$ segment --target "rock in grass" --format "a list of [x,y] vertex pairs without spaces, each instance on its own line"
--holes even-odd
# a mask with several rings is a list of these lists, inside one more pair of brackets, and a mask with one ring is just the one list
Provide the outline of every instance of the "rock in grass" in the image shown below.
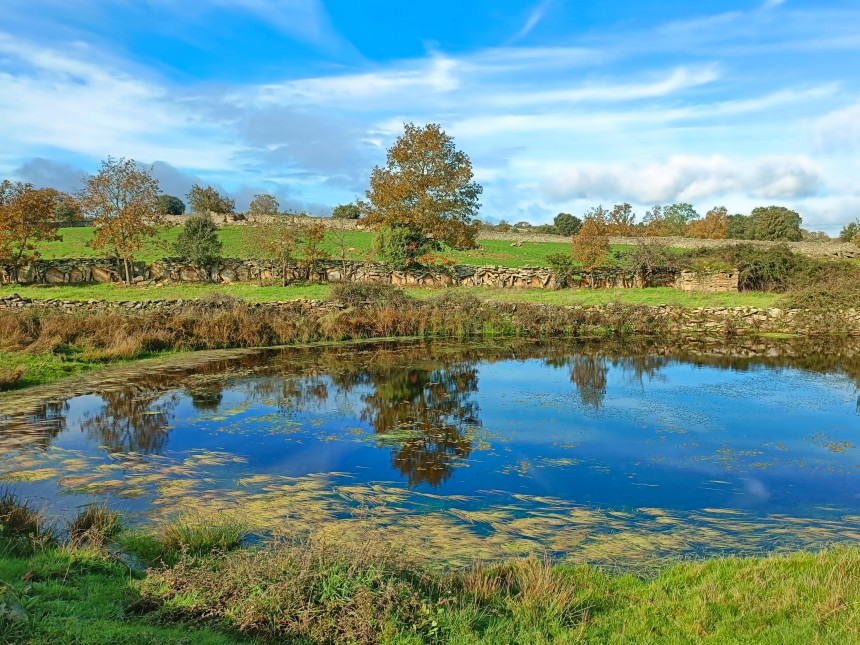
[[28,615],[20,601],[10,586],[2,581],[0,581],[0,623],[4,622],[17,623],[28,621]]

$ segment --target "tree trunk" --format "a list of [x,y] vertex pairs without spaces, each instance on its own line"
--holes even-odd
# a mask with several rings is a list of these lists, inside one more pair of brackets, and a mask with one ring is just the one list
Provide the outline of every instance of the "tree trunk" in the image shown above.
[[132,278],[130,272],[130,267],[128,257],[123,259],[125,269],[126,279],[127,286],[131,286],[132,282]]

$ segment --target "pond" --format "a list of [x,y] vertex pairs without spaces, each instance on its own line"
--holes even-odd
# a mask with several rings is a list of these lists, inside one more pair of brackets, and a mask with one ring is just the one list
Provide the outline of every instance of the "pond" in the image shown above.
[[41,393],[41,400],[24,403],[21,395],[0,399],[0,477],[20,495],[40,500],[55,515],[70,515],[82,504],[104,501],[146,522],[184,512],[239,515],[259,536],[326,532],[334,539],[380,540],[451,564],[544,552],[573,561],[628,566],[668,558],[804,548],[860,539],[860,350],[836,341],[784,341],[756,339],[729,345],[696,344],[680,347],[584,343],[553,345],[513,342],[474,344],[403,342],[242,352],[192,366],[151,370]]

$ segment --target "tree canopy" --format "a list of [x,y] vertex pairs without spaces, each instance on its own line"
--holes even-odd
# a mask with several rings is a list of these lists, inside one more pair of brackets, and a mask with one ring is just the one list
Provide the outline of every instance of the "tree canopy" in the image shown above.
[[168,215],[177,216],[185,214],[186,205],[179,197],[163,194],[157,198],[157,202],[159,213],[164,216]]
[[759,240],[773,240],[800,241],[802,237],[801,228],[802,218],[797,212],[781,206],[769,206],[754,208],[750,217],[751,238]]
[[58,224],[55,217],[59,193],[52,189],[37,189],[31,184],[4,180],[0,185],[0,257],[11,264],[14,280],[18,278],[18,268],[38,258],[37,242],[60,239],[56,232]]
[[342,204],[335,207],[332,212],[332,217],[336,219],[359,219],[361,212],[357,204],[353,203],[348,204]]
[[262,221],[276,217],[279,213],[280,204],[274,196],[269,194],[256,194],[250,203],[248,211],[249,217],[254,221]]
[[132,279],[131,270],[135,252],[141,250],[145,238],[157,236],[156,225],[162,223],[157,202],[159,194],[158,181],[152,176],[152,169],[142,169],[131,159],[109,157],[102,162],[99,173],[87,178],[79,197],[83,211],[93,218],[96,228],[91,246],[96,249],[107,247],[124,262],[126,281],[130,284]]
[[188,202],[193,213],[210,213],[225,214],[233,212],[235,205],[235,201],[227,196],[220,193],[211,186],[202,187],[194,183],[187,195]]
[[572,236],[577,234],[582,224],[582,219],[567,213],[561,212],[555,216],[553,223],[561,235],[568,236]]
[[359,201],[359,207],[370,225],[408,228],[418,231],[426,237],[455,248],[474,248],[477,226],[473,220],[481,206],[478,200],[483,188],[474,181],[471,163],[467,155],[454,147],[453,139],[444,132],[438,124],[431,124],[421,127],[409,123],[404,126],[405,131],[388,151],[385,166],[377,166],[372,170],[369,189],[366,193],[367,201]]

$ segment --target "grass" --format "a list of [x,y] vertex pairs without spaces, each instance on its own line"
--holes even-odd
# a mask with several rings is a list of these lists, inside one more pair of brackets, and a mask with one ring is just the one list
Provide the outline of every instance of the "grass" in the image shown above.
[[[223,296],[242,299],[251,302],[272,302],[299,299],[327,299],[332,286],[319,283],[279,286],[260,286],[255,283],[209,284],[186,283],[161,286],[138,286],[128,287],[121,284],[89,284],[0,286],[0,298],[14,293],[32,299],[53,299],[74,301],[101,300],[110,302],[190,299]],[[496,300],[501,302],[591,306],[616,302],[634,305],[670,305],[689,308],[698,307],[739,306],[766,307],[774,306],[780,295],[760,292],[710,293],[695,292],[691,294],[667,287],[640,289],[566,289],[562,290],[470,288],[462,287],[449,289],[431,289],[421,288],[407,289],[407,293],[419,299],[428,299],[446,292],[469,291],[482,300]]]
[[[570,252],[570,244],[566,242],[522,242],[522,246],[514,248],[509,240],[479,240],[482,249],[466,251],[450,251],[444,255],[464,264],[516,267],[527,266],[547,266],[545,258],[548,254]],[[81,258],[105,257],[104,250],[94,250],[86,244],[93,239],[94,228],[83,227],[79,228],[63,228],[58,231],[63,240],[40,243],[38,247],[44,259]],[[248,227],[243,226],[227,226],[219,229],[218,235],[223,247],[223,256],[230,258],[245,258],[254,256],[247,242]],[[158,237],[150,240],[135,259],[149,262],[172,255],[171,246],[180,232],[180,226],[162,229]],[[355,249],[346,254],[346,259],[363,260],[371,249],[372,233],[365,231],[346,231],[344,239],[345,247]],[[327,232],[325,248],[335,257],[340,258],[340,246],[336,243],[333,232]],[[628,247],[616,245],[611,250],[621,250]]]
[[282,287],[278,285],[260,287],[257,283],[208,284],[198,283],[164,284],[160,286],[136,286],[128,287],[118,283],[84,283],[80,284],[48,285],[20,285],[0,287],[0,297],[7,296],[13,293],[32,299],[56,299],[74,301],[101,300],[109,302],[156,300],[169,300],[202,298],[220,295],[255,302],[269,302],[298,299],[326,299],[329,289],[328,285],[320,283]]
[[729,557],[689,561],[662,567],[648,577],[609,572],[598,567],[560,565],[533,557],[444,571],[403,557],[394,545],[350,536],[336,543],[313,537],[302,541],[274,541],[225,553],[184,552],[172,563],[142,571],[127,564],[131,556],[145,562],[160,537],[125,531],[110,549],[63,545],[26,555],[0,554],[0,642],[100,644],[114,643],[217,644],[248,642],[332,643],[412,645],[432,643],[503,645],[508,643],[661,644],[840,644],[860,642],[860,549],[853,547],[757,557]]

